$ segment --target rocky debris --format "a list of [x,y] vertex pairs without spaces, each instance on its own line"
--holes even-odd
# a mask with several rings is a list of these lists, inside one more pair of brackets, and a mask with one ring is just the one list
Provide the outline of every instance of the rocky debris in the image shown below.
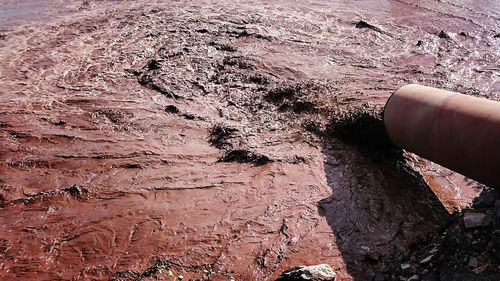
[[368,261],[374,262],[378,262],[380,260],[380,256],[378,254],[374,253],[367,253],[369,254],[365,254],[364,259]]
[[430,254],[432,255],[429,255],[429,256],[425,258],[420,261],[420,264],[426,264],[431,261],[434,256],[435,255]]
[[389,269],[374,276],[372,280],[418,280],[427,281],[450,280],[500,280],[500,220],[497,214],[500,209],[499,196],[498,192],[486,187],[483,191],[474,201],[474,206],[461,212],[455,212],[439,233],[428,235],[409,247],[412,251],[402,258],[400,264],[389,266]]
[[409,281],[418,281],[420,280],[420,276],[416,274],[414,275],[413,275],[408,279],[406,280]]
[[401,264],[401,271],[405,274],[414,273],[415,271],[415,269],[413,265],[408,263],[403,263],[405,264]]
[[293,268],[284,272],[276,281],[331,281],[335,280],[336,274],[334,270],[332,269],[330,265],[326,264],[319,264],[321,265],[307,266],[301,266]]
[[385,277],[383,273],[381,272],[377,272],[373,279],[375,281],[384,281],[385,279]]
[[477,267],[479,263],[477,258],[473,257],[470,257],[468,264],[469,267],[475,268]]
[[488,225],[490,221],[490,217],[486,214],[484,213],[468,212],[463,217],[465,228],[472,228],[482,226],[486,226]]
[[486,208],[494,206],[497,199],[500,198],[500,191],[497,190],[492,188],[486,188],[480,195],[473,200],[473,206],[476,208],[482,208],[486,207]]

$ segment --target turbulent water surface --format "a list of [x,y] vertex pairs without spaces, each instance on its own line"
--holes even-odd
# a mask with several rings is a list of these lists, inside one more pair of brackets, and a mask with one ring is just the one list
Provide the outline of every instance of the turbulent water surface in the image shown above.
[[440,227],[451,210],[465,207],[482,190],[482,185],[411,154],[402,154],[374,145],[376,136],[352,143],[330,131],[341,123],[351,131],[366,130],[354,121],[360,116],[375,116],[392,92],[407,83],[418,83],[497,100],[500,92],[499,72],[500,6],[498,1],[156,1],[123,1],[1,1],[0,15],[0,278],[6,280],[21,279],[55,280],[59,279],[136,280],[151,278],[168,279],[170,274],[201,279],[273,280],[285,270],[296,265],[328,263],[336,270],[339,280],[369,280],[387,264],[404,255],[409,244]]

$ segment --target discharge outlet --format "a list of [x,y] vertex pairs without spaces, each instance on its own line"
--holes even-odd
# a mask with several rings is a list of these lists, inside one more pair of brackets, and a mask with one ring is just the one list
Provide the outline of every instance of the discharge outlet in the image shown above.
[[425,86],[411,84],[402,87],[393,94],[386,103],[384,113],[384,122],[387,133],[392,142],[400,147],[494,188],[500,189],[500,102],[470,96]]

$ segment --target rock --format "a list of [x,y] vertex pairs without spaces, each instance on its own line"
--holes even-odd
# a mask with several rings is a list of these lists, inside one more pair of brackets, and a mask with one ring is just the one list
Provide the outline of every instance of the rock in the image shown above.
[[440,280],[440,275],[436,272],[431,272],[426,274],[422,277],[421,281],[440,281],[441,279]]
[[480,195],[473,200],[473,206],[477,208],[485,208],[492,207],[495,205],[495,201],[500,198],[500,193],[498,190],[489,188],[491,189],[486,189],[482,191]]
[[275,281],[331,281],[335,280],[336,274],[334,270],[327,264],[319,264],[321,265],[307,266],[301,266],[293,268],[282,273],[281,276]]
[[466,255],[463,259],[463,263],[462,261],[463,264],[467,264],[469,259],[468,255],[467,257]]
[[465,228],[471,228],[476,227],[485,226],[489,225],[490,221],[488,216],[486,215],[488,214],[472,212],[469,212],[464,215],[464,220]]
[[433,257],[433,255],[429,255],[429,256],[425,258],[420,261],[420,264],[425,264],[429,262],[430,262]]
[[401,269],[404,275],[405,274],[414,274],[415,272],[415,267],[410,264],[406,263],[405,264],[401,264]]
[[416,274],[414,275],[413,275],[408,279],[406,280],[409,281],[418,281],[420,280],[420,276]]
[[479,263],[477,258],[473,257],[472,256],[469,260],[468,266],[471,267],[475,268],[476,267],[478,266],[478,262]]
[[385,279],[384,275],[382,274],[384,273],[378,272],[373,279],[375,281],[384,281]]
[[370,254],[365,254],[364,259],[368,261],[374,262],[378,262],[380,258],[378,254],[374,253],[368,253]]
[[480,266],[473,269],[473,272],[477,274],[479,274],[490,267],[492,265],[490,264],[486,264],[481,266]]

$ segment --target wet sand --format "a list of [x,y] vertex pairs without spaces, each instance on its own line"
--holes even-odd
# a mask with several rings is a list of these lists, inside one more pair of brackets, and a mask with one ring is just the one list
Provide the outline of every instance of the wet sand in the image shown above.
[[[409,244],[441,227],[451,210],[465,208],[484,187],[479,184],[411,154],[393,155],[390,150],[371,145],[375,140],[351,143],[331,132],[331,128],[358,115],[376,115],[394,90],[407,83],[418,83],[497,100],[499,92],[499,6],[493,1],[412,1],[273,1],[158,1],[76,1],[55,12],[57,16],[43,24],[12,23],[0,33],[0,275],[2,280],[23,279],[55,280],[59,279],[138,280],[155,277],[169,279],[167,267],[176,275],[205,280],[274,280],[281,272],[296,265],[328,263],[336,270],[339,280],[369,280],[387,264],[404,255]],[[368,254],[381,257],[377,263],[365,258]],[[352,130],[366,130],[353,124]]]

